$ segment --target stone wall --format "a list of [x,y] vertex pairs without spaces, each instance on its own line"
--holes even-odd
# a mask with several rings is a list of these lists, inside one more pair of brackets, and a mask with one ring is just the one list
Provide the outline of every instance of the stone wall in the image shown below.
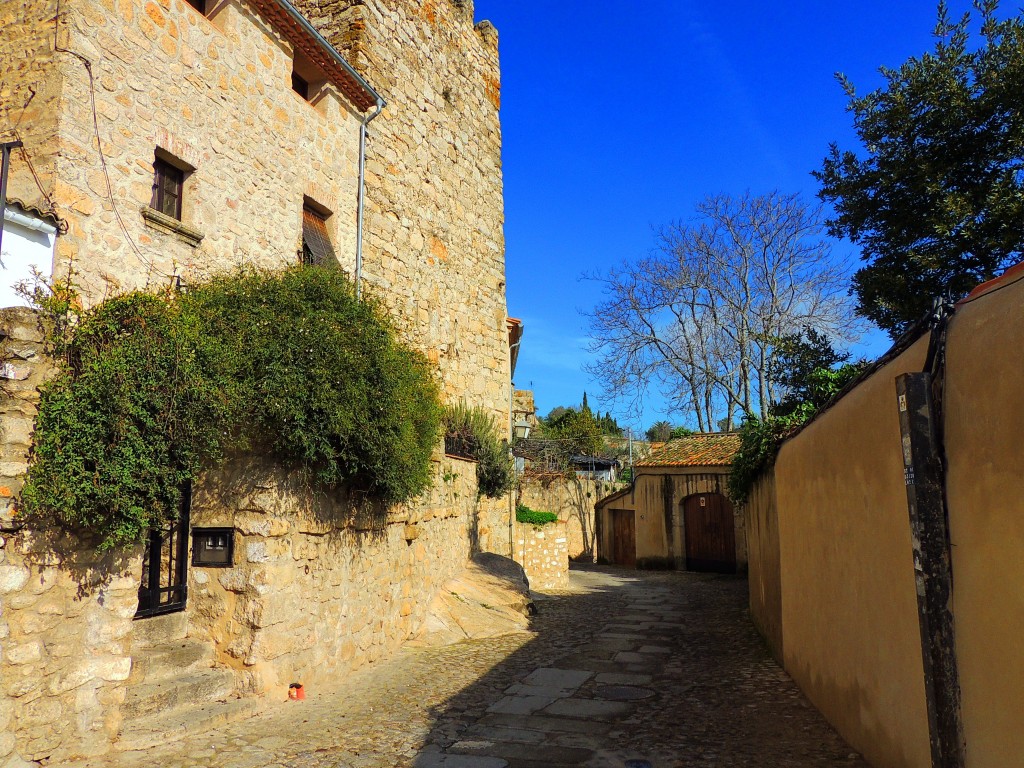
[[141,559],[138,553],[98,556],[93,545],[70,534],[51,530],[26,531],[17,513],[16,502],[28,456],[39,386],[53,370],[43,351],[40,323],[34,312],[21,308],[0,310],[0,364],[4,365],[0,406],[0,646],[0,766],[19,757],[34,760],[49,757],[57,761],[70,754],[99,754],[107,751],[120,726],[118,705],[125,697],[125,683],[131,669],[130,636],[137,600]]
[[[353,270],[355,257],[356,166],[359,122],[349,103],[329,84],[309,103],[291,89],[292,47],[277,31],[237,0],[217,4],[209,19],[181,0],[69,0],[61,5],[60,43],[90,60],[94,82],[80,60],[65,54],[55,202],[70,228],[58,241],[54,274],[62,277],[73,263],[75,281],[89,304],[119,290],[167,286],[175,273],[191,279],[248,264],[270,268],[296,263],[301,243],[301,213],[305,196],[329,211],[328,230],[343,269]],[[182,222],[203,236],[199,244],[142,216],[151,201],[154,157],[158,149],[193,168],[183,184]],[[98,152],[91,100],[93,91],[105,170]]]
[[502,424],[508,424],[511,381],[506,322],[499,72],[497,33],[488,21],[474,25],[472,3],[452,0],[299,0],[296,5],[382,94],[389,104],[370,125],[367,149],[367,182],[365,275],[404,320],[410,338],[439,365],[446,395],[492,409]]
[[192,526],[227,526],[236,530],[234,568],[190,568],[189,636],[209,638],[216,646],[220,662],[237,671],[239,688],[244,692],[284,694],[290,681],[318,682],[390,655],[420,626],[433,596],[468,562],[476,496],[475,478],[461,460],[445,457],[434,462],[434,487],[417,504],[388,509],[341,494],[312,493],[296,478],[256,459],[239,460],[209,478],[194,496]]
[[[47,197],[53,194],[55,183],[54,173],[58,146],[58,106],[61,93],[60,62],[53,52],[55,3],[42,0],[30,2],[8,2],[0,4],[0,56],[3,74],[0,78],[0,142],[19,138],[25,142],[25,150],[13,150],[7,195],[46,211],[50,207]],[[25,159],[26,154],[40,177],[38,186]]]
[[532,509],[556,513],[566,526],[568,556],[573,559],[592,560],[594,555],[594,505],[599,499],[620,488],[621,484],[572,476],[532,475],[528,473],[521,479],[521,502]]
[[540,526],[520,523],[515,524],[516,554],[514,559],[522,565],[529,581],[530,589],[534,591],[543,591],[553,589],[565,589],[568,585],[568,568],[569,560],[567,546],[568,541],[565,522],[560,520]]

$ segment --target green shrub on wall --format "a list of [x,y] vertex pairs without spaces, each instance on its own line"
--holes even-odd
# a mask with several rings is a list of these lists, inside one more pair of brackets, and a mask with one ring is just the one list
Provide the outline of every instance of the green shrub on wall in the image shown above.
[[534,510],[521,503],[516,506],[516,520],[521,523],[526,523],[541,526],[556,522],[558,519],[558,514],[551,512]]
[[508,445],[501,437],[500,430],[491,414],[480,407],[470,407],[463,402],[446,407],[444,414],[444,421],[446,450],[454,455],[474,459],[477,463],[478,494],[492,498],[498,498],[510,492],[515,485],[515,473]]
[[31,462],[21,500],[24,514],[96,532],[104,549],[141,541],[150,527],[175,515],[182,484],[220,461],[228,450],[247,450],[270,456],[320,485],[352,485],[391,503],[407,500],[430,486],[430,460],[442,419],[437,386],[426,358],[401,344],[379,305],[357,299],[351,284],[340,271],[298,266],[278,273],[248,272],[217,278],[182,295],[153,296],[136,291],[79,314],[65,297],[52,297],[43,305],[55,313],[53,346],[64,362],[59,373],[42,389]]

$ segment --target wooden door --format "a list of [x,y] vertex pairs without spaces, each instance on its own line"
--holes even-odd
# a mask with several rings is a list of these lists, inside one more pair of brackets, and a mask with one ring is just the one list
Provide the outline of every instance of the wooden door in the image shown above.
[[726,573],[734,573],[736,569],[735,538],[733,508],[728,499],[719,493],[707,493],[688,497],[684,502],[684,514],[686,565],[687,570]]
[[612,561],[616,564],[628,567],[635,568],[636,562],[635,518],[633,510],[612,510]]

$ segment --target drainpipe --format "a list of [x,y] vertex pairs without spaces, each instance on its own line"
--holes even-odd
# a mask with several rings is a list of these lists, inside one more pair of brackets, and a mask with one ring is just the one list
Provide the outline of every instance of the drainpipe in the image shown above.
[[[512,459],[516,482],[518,488],[518,470],[516,462],[516,458],[512,452],[512,447],[515,439],[513,410],[514,402],[514,382],[510,377],[509,412],[509,451]],[[509,529],[510,559],[515,561],[514,550],[515,499],[517,487],[509,495]],[[521,338],[509,347],[511,362],[513,350],[519,347],[521,342]]]
[[8,142],[0,143],[0,247],[2,247],[3,227],[3,223],[6,219],[6,193],[10,156],[12,149],[22,147],[23,143],[19,141]]
[[33,216],[29,216],[8,208],[3,208],[2,216],[4,221],[8,221],[21,227],[33,231],[37,231],[47,235],[53,235],[57,233],[57,228],[47,222]]
[[378,95],[375,111],[364,118],[360,124],[358,170],[357,223],[357,231],[355,275],[356,298],[361,297],[361,280],[363,256],[363,237],[365,190],[365,151],[367,127],[381,112],[387,103]]

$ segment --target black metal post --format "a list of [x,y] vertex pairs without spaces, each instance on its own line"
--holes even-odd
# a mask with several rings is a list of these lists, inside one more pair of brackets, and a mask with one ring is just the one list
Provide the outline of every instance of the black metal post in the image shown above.
[[911,529],[930,741],[933,768],[964,768],[964,745],[952,607],[952,575],[950,545],[945,498],[944,472],[931,392],[931,375],[927,373],[908,373],[898,377],[896,383],[905,477]]
[[23,142],[19,141],[8,142],[0,143],[0,252],[2,252],[2,242],[3,236],[4,218],[6,207],[6,195],[8,174],[11,150],[15,148],[19,148],[23,146]]

